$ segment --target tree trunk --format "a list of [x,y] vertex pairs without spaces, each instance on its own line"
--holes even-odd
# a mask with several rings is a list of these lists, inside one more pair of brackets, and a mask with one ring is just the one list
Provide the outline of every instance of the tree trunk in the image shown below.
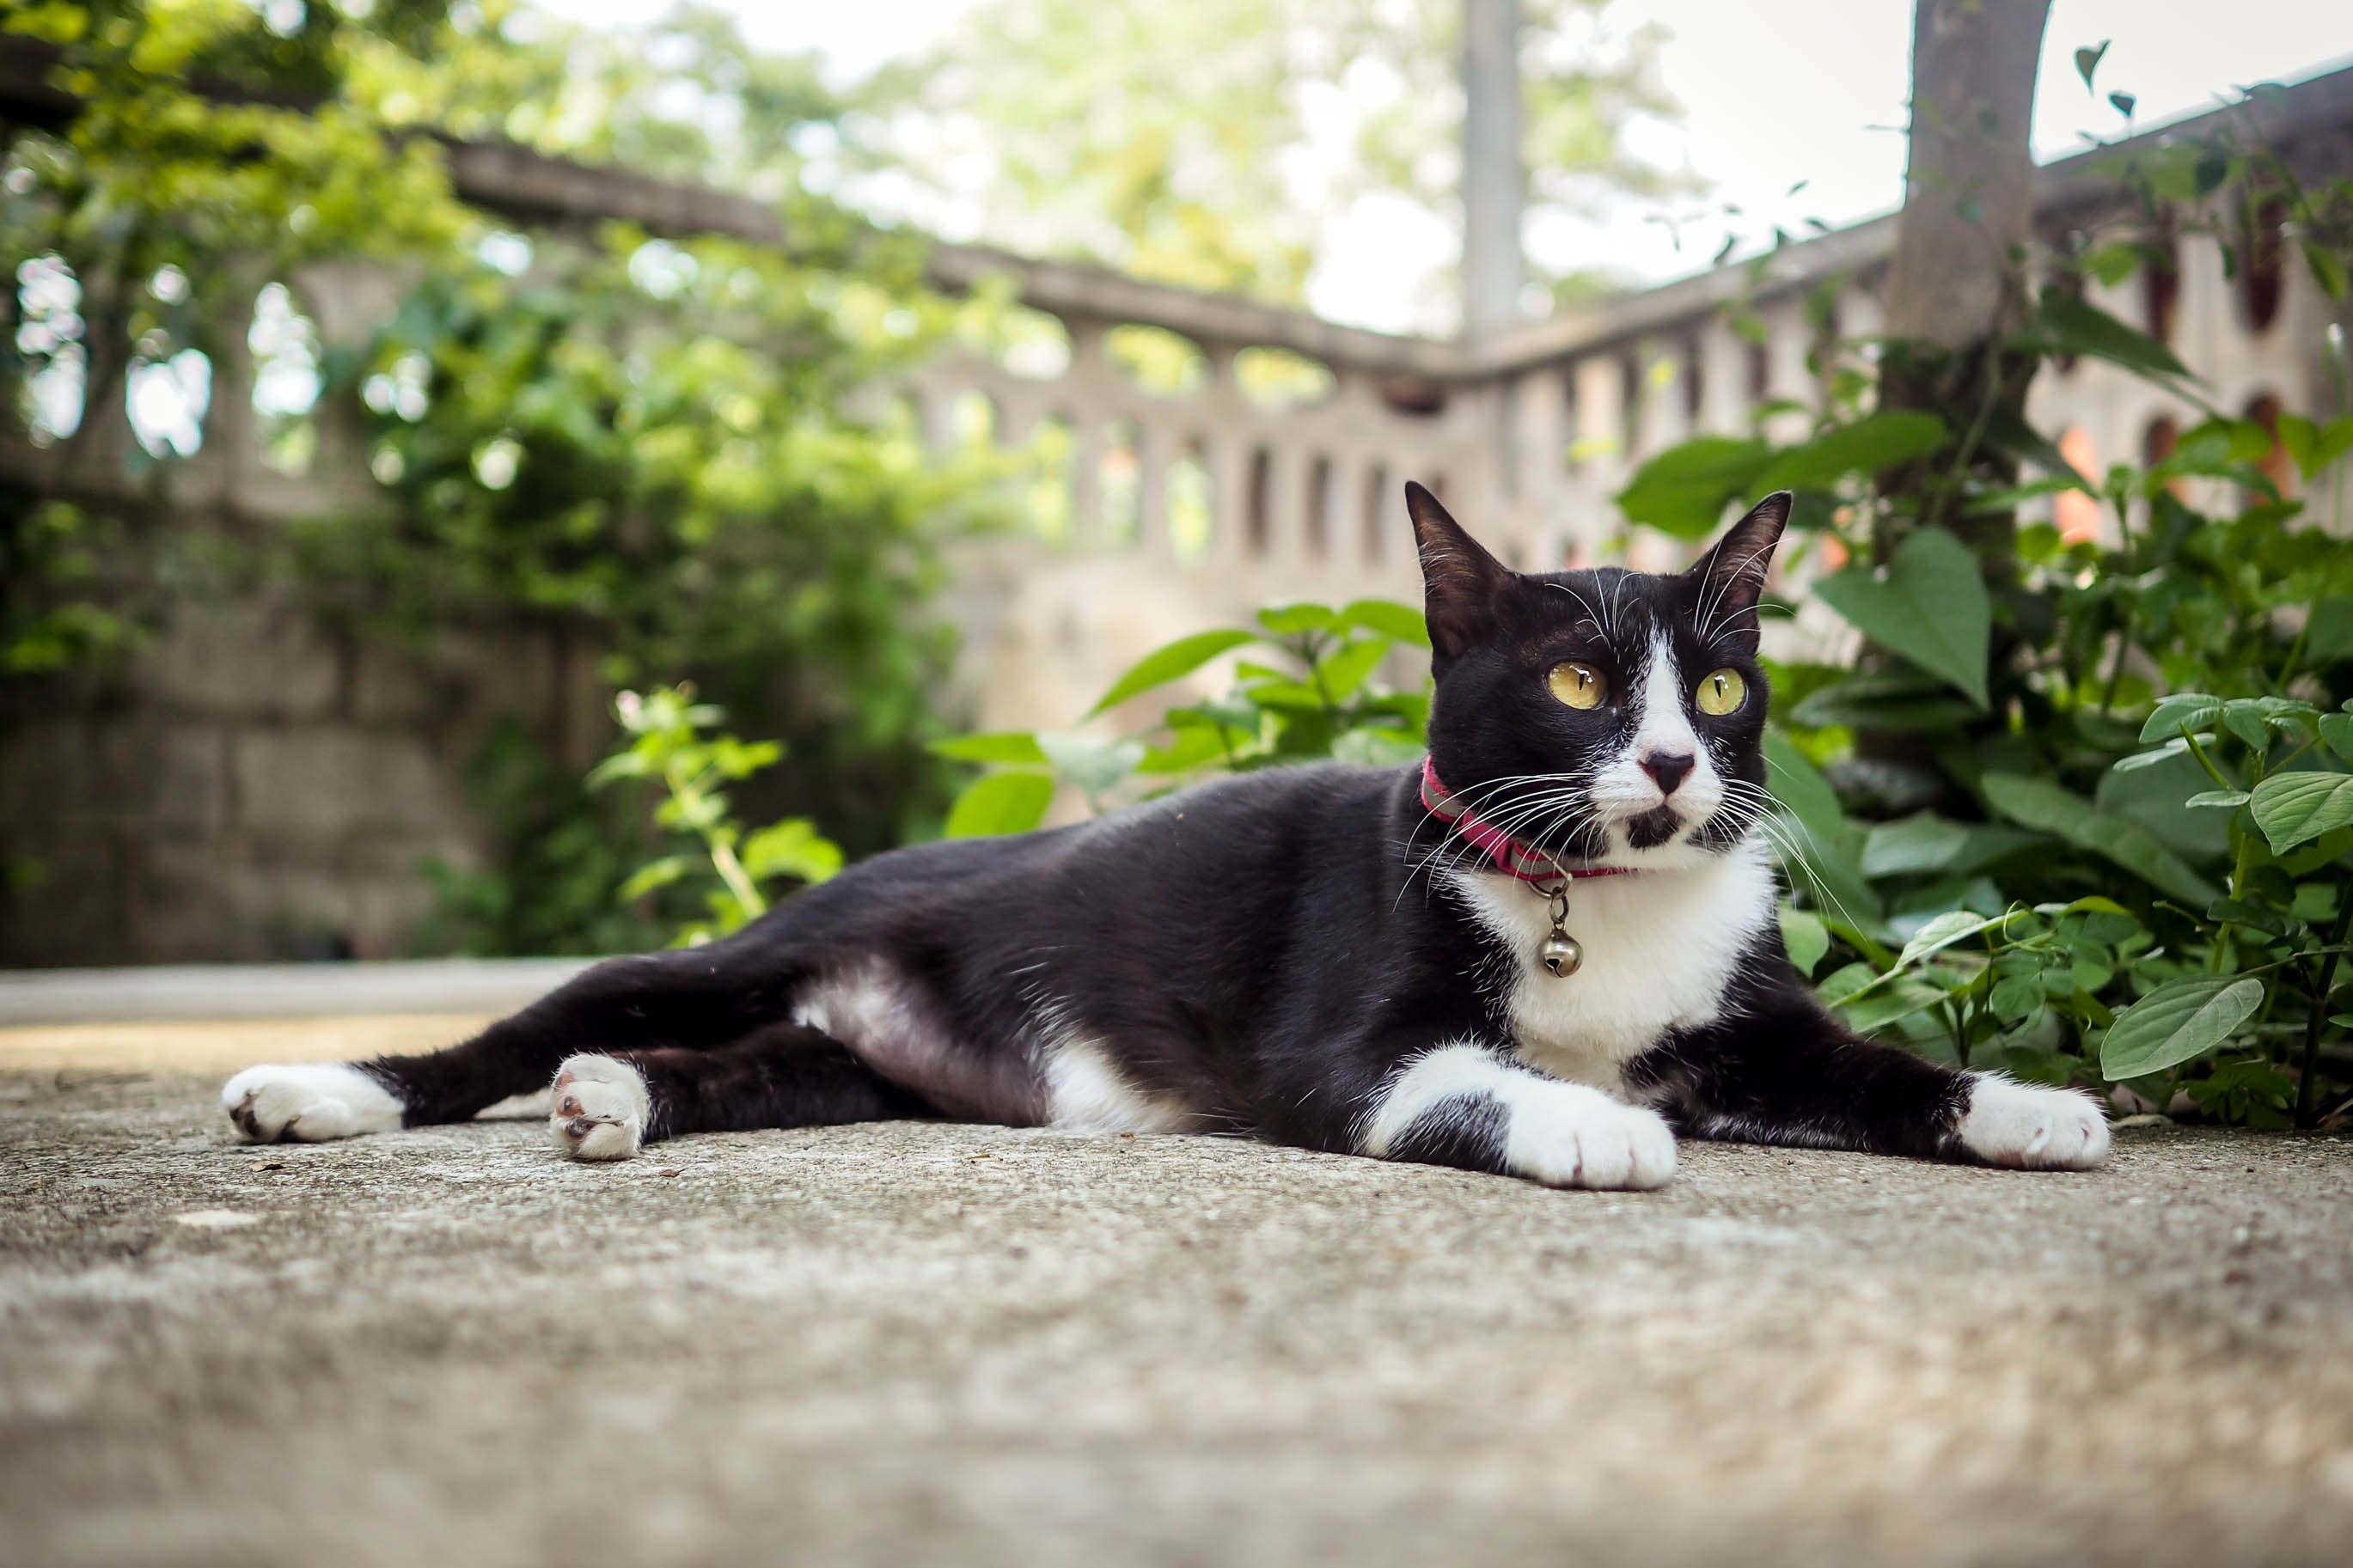
[[2001,342],[2023,320],[2027,300],[2026,255],[2032,237],[2034,171],[2030,142],[2032,100],[2050,0],[1916,0],[1913,47],[1913,90],[1906,191],[1885,300],[1889,343],[1882,369],[1881,408],[1933,412],[1952,432],[1945,450],[1882,476],[1882,488],[1907,514],[1884,521],[1874,544],[1883,559],[1901,531],[1927,523],[1948,527],[1976,546],[1997,586],[2010,574],[2014,521],[2009,515],[1968,519],[1960,480],[1967,475],[2006,484],[2015,479],[2015,460],[1988,447],[1988,431],[2021,418],[2034,361],[2002,352]]
[[1474,337],[1512,324],[1521,314],[1520,297],[1526,277],[1521,230],[1525,193],[1521,88],[1518,56],[1522,22],[1521,0],[1463,0],[1462,85],[1465,100],[1461,185],[1464,217],[1461,276],[1464,332]]

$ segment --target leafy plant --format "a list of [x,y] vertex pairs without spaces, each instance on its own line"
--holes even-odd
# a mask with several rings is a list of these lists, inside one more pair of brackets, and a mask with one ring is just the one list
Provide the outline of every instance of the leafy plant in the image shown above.
[[[1222,657],[1234,656],[1233,681],[1223,694],[1168,707],[1143,730],[1113,736],[1083,731],[1009,731],[962,737],[934,743],[937,754],[987,768],[959,795],[946,824],[949,837],[1028,832],[1045,819],[1060,784],[1098,813],[1123,800],[1159,795],[1205,774],[1320,759],[1379,763],[1411,759],[1421,750],[1430,705],[1422,658],[1430,645],[1420,611],[1388,600],[1360,600],[1338,608],[1303,603],[1266,608],[1252,627],[1209,630],[1179,639],[1145,657],[1115,680],[1086,716],[1093,720],[1195,675]],[[1411,661],[1415,684],[1398,690],[1377,679],[1392,660]]]
[[696,896],[703,914],[681,927],[672,945],[694,945],[734,931],[772,907],[770,885],[785,880],[813,886],[830,879],[843,865],[843,852],[806,817],[790,817],[747,833],[733,814],[728,788],[780,761],[785,750],[776,742],[746,742],[717,729],[724,715],[715,705],[695,701],[691,686],[620,693],[614,709],[628,740],[591,773],[586,783],[592,790],[623,780],[642,781],[656,789],[653,819],[659,830],[681,846],[643,865],[620,886],[615,896],[625,902],[681,891]]
[[[1960,427],[1916,409],[1871,411],[1836,390],[1806,440],[1707,437],[1663,452],[1637,472],[1620,500],[1628,517],[1686,539],[1706,535],[1737,500],[1784,484],[1799,491],[1795,560],[1845,563],[1812,583],[1812,595],[1866,639],[1858,666],[1778,665],[1770,780],[1784,814],[1772,826],[1797,893],[1783,924],[1793,956],[1853,1025],[1954,1061],[1991,1063],[2047,1082],[2126,1083],[2152,1104],[2264,1126],[2341,1113],[2353,1062],[2333,1047],[2353,1014],[2341,995],[2352,851],[2353,554],[2307,513],[2325,502],[2341,524],[2353,423],[2340,338],[2331,338],[2340,413],[2326,419],[2283,413],[2274,427],[2214,413],[2151,463],[2084,475],[1993,396]],[[2138,266],[2169,265],[2185,204],[2236,181],[2251,204],[2284,204],[2306,268],[2321,291],[2340,299],[2353,232],[2353,182],[2305,183],[2234,121],[2211,136],[2135,153],[2117,177],[2139,199],[2120,233],[2080,237],[2049,261],[2058,274],[2000,351],[2013,395],[2046,358],[2098,359],[2204,406],[2203,388],[2168,348],[2083,298],[2074,278],[2118,282]],[[2069,492],[2105,512],[2103,538],[2063,537],[2051,522],[2011,523],[2016,510]],[[2217,226],[2228,268],[2249,261],[2246,235]]]

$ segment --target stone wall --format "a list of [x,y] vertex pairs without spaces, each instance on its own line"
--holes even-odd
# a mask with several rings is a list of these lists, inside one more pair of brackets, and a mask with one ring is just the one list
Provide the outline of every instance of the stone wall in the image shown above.
[[13,710],[0,724],[0,858],[18,884],[0,907],[0,963],[14,965],[403,956],[433,897],[420,868],[428,860],[479,866],[488,841],[463,786],[465,763],[501,718],[511,716],[572,765],[586,766],[609,730],[589,659],[551,633],[489,630],[445,636],[430,648],[328,628],[303,607],[267,596],[227,605],[181,602],[122,677]]

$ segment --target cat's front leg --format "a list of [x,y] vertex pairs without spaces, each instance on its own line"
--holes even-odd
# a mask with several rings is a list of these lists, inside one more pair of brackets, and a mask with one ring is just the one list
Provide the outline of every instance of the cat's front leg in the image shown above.
[[1675,1039],[1630,1064],[1627,1079],[1693,1135],[1730,1141],[1844,1149],[2029,1169],[2089,1169],[2104,1162],[2110,1142],[2106,1118],[2097,1100],[2077,1091],[2019,1083],[1999,1074],[1954,1070],[1898,1048],[1855,1037],[1808,999],[1746,1010],[1721,1025]]
[[1676,1165],[1674,1137],[1665,1121],[1652,1110],[1620,1101],[1590,1087],[1543,1077],[1471,1042],[1442,1045],[1408,1058],[1382,1083],[1358,1132],[1357,1148],[1366,1155],[1507,1173],[1557,1187],[1641,1189],[1657,1188],[1672,1178]]

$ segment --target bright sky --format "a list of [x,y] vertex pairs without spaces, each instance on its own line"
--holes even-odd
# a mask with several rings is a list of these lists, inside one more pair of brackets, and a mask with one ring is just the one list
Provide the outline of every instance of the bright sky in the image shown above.
[[[1639,126],[1633,150],[1653,163],[1691,169],[1711,187],[1706,199],[1660,205],[1629,202],[1601,222],[1556,226],[1530,236],[1532,247],[1555,265],[1599,266],[1636,280],[1661,280],[1704,268],[1729,230],[1761,238],[1775,223],[1799,232],[1810,216],[1837,226],[1894,206],[1901,198],[1911,5],[1907,0],[1616,0],[1608,16],[1613,29],[1657,21],[1672,35],[1661,58],[1665,88],[1685,109],[1681,123]],[[2035,142],[2045,157],[2082,144],[2083,132],[2113,136],[2122,122],[2104,96],[2114,89],[2136,93],[2142,124],[2206,107],[2232,86],[2297,78],[2353,58],[2353,4],[2318,0],[2054,0],[2040,81]],[[1453,254],[1451,235],[1393,204],[1364,203],[1326,233],[1326,259],[1310,280],[1310,302],[1328,317],[1395,329],[1426,325],[1423,279]],[[944,37],[975,0],[869,0],[851,5],[715,0],[739,14],[755,43],[787,50],[819,49],[836,78],[846,81]],[[557,13],[600,24],[650,20],[670,0],[539,0]],[[2100,98],[2086,92],[2071,62],[2074,48],[2114,40],[2098,73]]]

